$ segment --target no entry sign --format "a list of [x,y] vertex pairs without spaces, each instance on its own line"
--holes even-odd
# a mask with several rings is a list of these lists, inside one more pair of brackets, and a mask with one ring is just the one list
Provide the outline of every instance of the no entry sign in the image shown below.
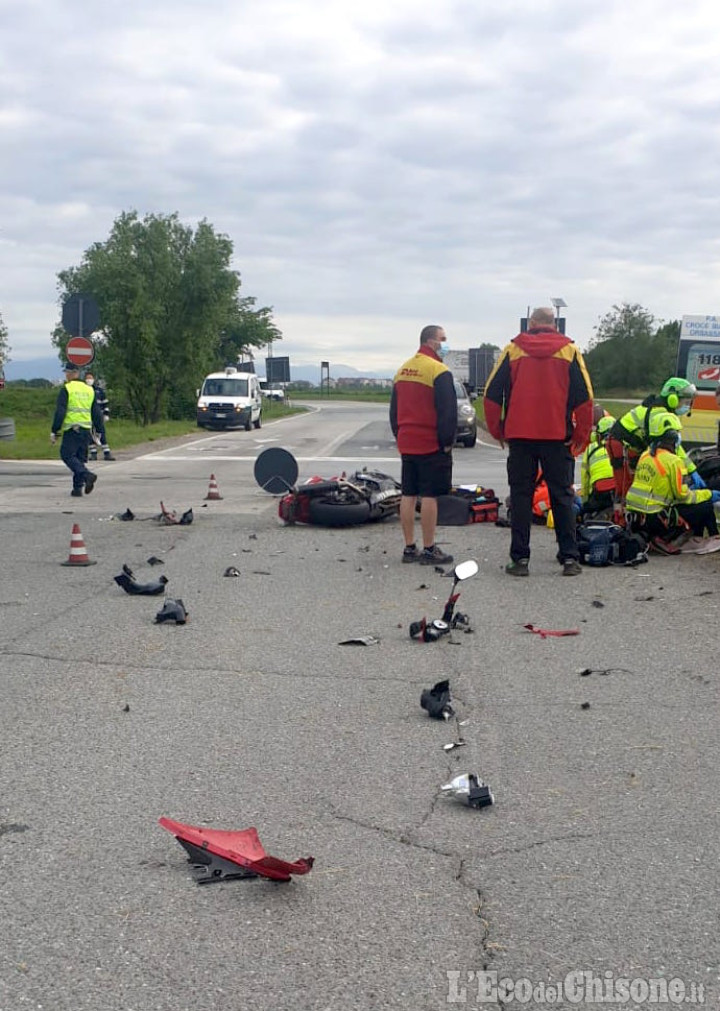
[[81,367],[88,365],[94,360],[94,346],[91,340],[85,337],[73,337],[69,341],[66,347],[66,357],[71,363]]

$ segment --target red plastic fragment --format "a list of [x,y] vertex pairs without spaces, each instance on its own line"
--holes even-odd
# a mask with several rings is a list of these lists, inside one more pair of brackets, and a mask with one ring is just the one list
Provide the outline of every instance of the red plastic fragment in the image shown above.
[[187,825],[162,816],[158,823],[177,837],[179,841],[184,840],[192,845],[246,869],[252,873],[278,881],[289,881],[292,874],[306,874],[312,869],[314,857],[302,858],[294,862],[288,862],[266,854],[254,827],[237,831],[219,830]]

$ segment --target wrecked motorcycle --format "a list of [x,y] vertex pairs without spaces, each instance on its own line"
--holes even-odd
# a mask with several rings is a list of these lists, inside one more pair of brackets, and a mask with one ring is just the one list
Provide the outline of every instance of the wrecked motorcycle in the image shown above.
[[349,475],[344,474],[327,480],[314,476],[300,486],[296,485],[298,473],[297,460],[287,451],[276,446],[260,453],[255,464],[255,477],[259,485],[271,493],[283,495],[278,504],[278,515],[287,524],[301,523],[331,527],[342,527],[378,521],[399,513],[401,493],[400,484],[393,478],[381,472],[364,468]]

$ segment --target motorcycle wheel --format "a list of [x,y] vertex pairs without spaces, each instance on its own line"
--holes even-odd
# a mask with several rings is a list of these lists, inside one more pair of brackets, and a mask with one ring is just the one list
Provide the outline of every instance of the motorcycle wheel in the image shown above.
[[308,504],[308,518],[310,523],[330,527],[341,527],[362,524],[368,521],[370,514],[370,502],[342,501],[335,501],[325,498],[311,498]]

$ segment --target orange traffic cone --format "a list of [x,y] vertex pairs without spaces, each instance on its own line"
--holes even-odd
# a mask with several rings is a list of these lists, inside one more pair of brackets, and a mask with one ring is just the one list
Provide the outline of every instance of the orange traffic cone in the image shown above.
[[205,500],[222,500],[222,496],[220,495],[216,479],[214,474],[211,474],[208,493]]
[[95,562],[90,560],[87,551],[80,529],[78,524],[74,524],[72,530],[71,538],[70,553],[67,561],[60,563],[65,566],[86,566],[96,564]]

